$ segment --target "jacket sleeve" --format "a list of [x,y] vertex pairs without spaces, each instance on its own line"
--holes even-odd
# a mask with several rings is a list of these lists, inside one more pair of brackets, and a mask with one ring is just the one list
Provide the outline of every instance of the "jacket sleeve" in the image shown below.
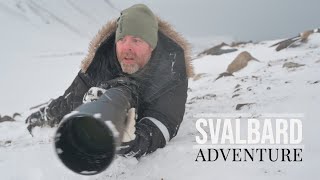
[[167,92],[161,96],[153,103],[146,107],[143,113],[143,117],[137,122],[136,127],[136,136],[135,140],[127,143],[123,143],[118,154],[122,154],[126,156],[133,156],[138,158],[146,154],[154,152],[156,149],[164,147],[168,141],[175,137],[179,129],[179,127],[182,121],[185,110],[185,106],[187,95],[188,79],[182,82],[172,90]]
[[63,95],[51,101],[47,109],[47,118],[54,124],[55,124],[59,123],[64,116],[82,104],[82,100],[84,95],[88,90],[92,84],[91,80],[88,76],[87,74],[83,73],[80,71],[75,78],[72,83],[66,91],[65,91]]

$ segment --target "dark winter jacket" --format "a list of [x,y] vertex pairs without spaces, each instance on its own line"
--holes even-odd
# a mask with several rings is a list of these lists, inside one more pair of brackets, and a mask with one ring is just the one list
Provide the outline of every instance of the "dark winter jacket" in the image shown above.
[[89,52],[85,59],[83,60],[81,70],[76,77],[69,88],[65,91],[64,95],[54,100],[49,104],[47,112],[49,118],[56,119],[58,123],[65,115],[81,105],[84,94],[92,87],[99,86],[103,83],[115,78],[128,76],[133,78],[140,77],[136,79],[139,84],[139,100],[136,108],[138,111],[138,117],[136,125],[136,137],[134,141],[129,142],[129,148],[121,149],[120,154],[130,154],[139,157],[145,154],[153,152],[158,148],[164,147],[166,143],[176,135],[183,118],[187,96],[188,80],[193,74],[193,69],[190,61],[189,50],[187,42],[166,23],[158,18],[159,22],[158,43],[152,54],[151,59],[143,69],[137,72],[134,76],[123,73],[117,59],[115,49],[115,39],[116,21],[110,22],[103,27],[92,41],[89,48]]

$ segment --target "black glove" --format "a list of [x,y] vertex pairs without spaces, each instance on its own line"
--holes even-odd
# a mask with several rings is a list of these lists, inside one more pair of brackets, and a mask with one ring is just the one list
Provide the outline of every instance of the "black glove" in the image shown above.
[[126,87],[129,89],[132,94],[133,100],[131,103],[133,108],[134,106],[138,112],[137,108],[139,93],[138,94],[139,89],[139,85],[137,81],[133,78],[125,77],[119,77],[106,81],[101,82],[97,85],[99,88],[106,89],[117,87],[119,86]]
[[128,85],[133,84],[135,85],[134,82],[127,77],[120,77],[106,81],[102,81],[104,82],[97,83],[97,85],[92,87],[84,94],[83,99],[83,103],[93,102],[99,99],[101,95],[103,95],[107,90],[108,89],[119,86],[124,86],[128,87]]
[[45,125],[50,125],[52,127],[54,124],[54,119],[49,117],[47,114],[47,107],[43,107],[38,111],[31,114],[25,121],[26,124],[30,124],[26,127],[32,136],[32,129],[37,126],[42,127]]

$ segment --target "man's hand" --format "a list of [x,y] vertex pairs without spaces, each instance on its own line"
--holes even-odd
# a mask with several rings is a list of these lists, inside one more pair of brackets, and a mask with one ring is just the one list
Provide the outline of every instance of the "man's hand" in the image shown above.
[[45,122],[45,109],[44,107],[40,109],[40,110],[33,113],[28,117],[25,121],[26,124],[30,124],[27,127],[28,130],[31,135],[33,136],[32,131],[33,128],[37,126],[43,126]]
[[25,121],[26,124],[30,124],[26,127],[32,136],[32,129],[37,126],[42,127],[46,122],[49,123],[48,120],[46,113],[46,107],[41,108],[39,111],[38,111],[31,114]]
[[135,108],[132,108],[128,110],[127,120],[125,121],[127,121],[122,140],[123,143],[129,142],[135,139],[136,135],[135,136],[136,127],[135,129],[136,119]]

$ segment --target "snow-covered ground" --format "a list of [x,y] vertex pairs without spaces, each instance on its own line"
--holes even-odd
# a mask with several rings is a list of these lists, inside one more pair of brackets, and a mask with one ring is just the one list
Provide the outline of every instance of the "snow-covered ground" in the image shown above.
[[[101,6],[91,11],[80,9],[85,6],[90,7],[90,2],[66,0],[64,6],[58,5],[53,1],[17,1],[0,1],[0,16],[1,22],[8,22],[1,29],[0,81],[1,87],[0,115],[10,114],[17,111],[22,113],[22,117],[18,118],[16,122],[6,122],[0,123],[0,179],[6,180],[25,179],[23,180],[52,179],[80,180],[85,179],[169,179],[284,179],[316,179],[320,175],[319,171],[320,151],[319,131],[320,123],[318,119],[320,100],[320,34],[313,34],[309,42],[298,47],[277,52],[268,46],[280,40],[267,41],[240,46],[236,52],[215,56],[204,56],[193,61],[197,74],[202,74],[200,79],[196,80],[190,79],[186,112],[178,134],[166,147],[140,159],[117,157],[111,166],[103,173],[93,176],[80,176],[67,169],[58,159],[53,149],[52,139],[55,129],[49,128],[34,128],[34,138],[28,132],[23,120],[30,114],[29,107],[46,101],[62,94],[73,79],[79,69],[80,63],[86,52],[89,40],[100,25],[104,23],[99,20],[108,7],[100,0]],[[305,147],[303,154],[303,162],[295,163],[277,162],[273,163],[265,162],[195,162],[198,151],[192,147],[196,145],[195,136],[200,134],[195,128],[196,116],[200,113],[248,113],[258,116],[265,113],[304,113],[303,124],[303,143]],[[226,70],[229,63],[242,51],[248,51],[261,62],[250,61],[247,67],[234,75],[215,80],[218,75]],[[68,19],[76,16],[60,16],[51,13],[51,9],[65,11],[69,8],[69,12],[77,13],[82,18]],[[291,69],[282,67],[285,62],[293,62],[305,65],[300,67]],[[238,103],[255,103],[238,111],[235,108]],[[208,42],[200,42],[199,44],[209,44],[218,40],[213,39]],[[109,9],[110,17],[115,14],[115,10]]]
[[[312,178],[318,175],[318,168],[320,145],[318,128],[320,124],[318,117],[320,84],[315,82],[320,81],[320,49],[320,35],[314,35],[309,43],[300,47],[288,49],[278,52],[268,47],[276,41],[268,41],[255,44],[249,44],[242,47],[236,52],[218,56],[207,56],[194,60],[195,69],[197,73],[204,73],[201,78],[195,81],[190,79],[190,88],[185,117],[178,135],[164,148],[158,150],[154,153],[143,158],[139,161],[133,158],[129,159],[118,157],[108,170],[98,175],[90,177],[76,175],[61,164],[53,151],[52,140],[54,129],[48,128],[36,128],[34,132],[35,137],[31,137],[28,133],[22,117],[18,122],[5,122],[0,124],[0,163],[1,179],[104,179],[108,178],[115,179],[176,179],[181,178],[188,179],[241,178],[259,178],[300,179],[306,177]],[[271,163],[252,162],[248,163],[220,162],[194,162],[198,152],[192,148],[195,144],[195,137],[198,133],[195,127],[195,114],[204,113],[240,113],[238,112],[258,115],[264,113],[303,113],[305,117],[303,123],[303,142],[305,146],[303,162],[297,163],[287,163],[283,162]],[[214,82],[218,74],[224,71],[233,58],[243,50],[248,51],[261,62],[251,61],[246,68],[237,73],[232,77],[224,77]],[[290,70],[282,67],[284,63],[289,61],[306,65]],[[251,106],[240,111],[236,111],[235,106],[239,103],[256,103]],[[235,87],[240,84],[240,90],[234,93]],[[239,96],[232,98],[234,94],[239,94]]]

